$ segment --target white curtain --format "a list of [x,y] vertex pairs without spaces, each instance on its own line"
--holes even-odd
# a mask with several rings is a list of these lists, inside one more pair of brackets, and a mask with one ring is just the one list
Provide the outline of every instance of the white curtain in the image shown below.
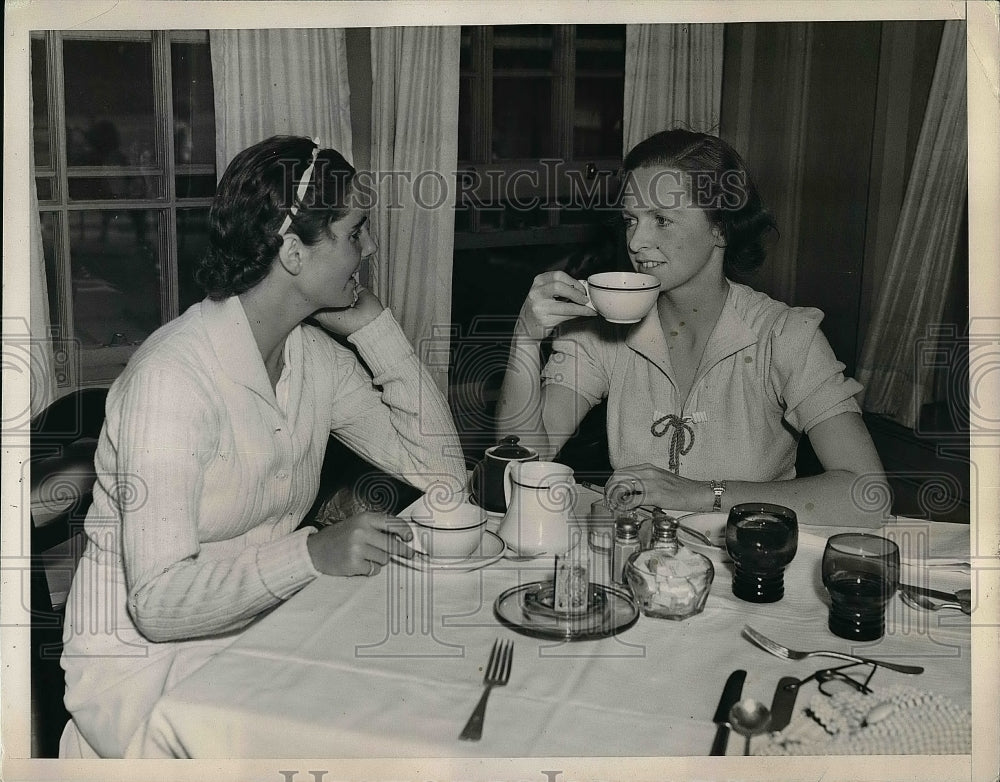
[[626,153],[639,142],[656,132],[678,126],[699,132],[718,133],[721,110],[724,24],[644,24],[627,26],[624,97],[624,148]]
[[[933,339],[931,330],[941,319],[955,257],[967,187],[966,110],[967,106],[965,21],[946,21],[934,77],[896,232],[857,370],[858,380],[865,385],[862,401],[863,409],[888,416],[907,427],[916,427],[922,404],[932,398],[934,362],[922,360],[917,349],[918,340]],[[933,341],[926,345],[932,351]]]
[[372,268],[372,284],[383,303],[390,307],[442,391],[447,391],[454,235],[455,176],[457,165],[460,27],[396,27],[372,29],[373,125],[372,167],[379,198],[372,216],[379,250]]
[[350,92],[348,82],[344,29],[275,29],[271,30],[211,30],[210,41],[215,100],[217,174],[220,178],[227,164],[239,151],[274,134],[303,135],[319,139],[323,148],[335,148],[349,161],[353,160],[350,115]]
[[[55,368],[50,329],[50,314],[48,305],[47,284],[40,219],[34,173],[35,169],[34,146],[30,141],[34,136],[33,119],[33,109],[29,103],[29,166],[32,176],[28,185],[29,195],[29,307],[30,367],[29,376],[30,414],[33,418],[55,399]],[[32,93],[29,89],[29,101]]]

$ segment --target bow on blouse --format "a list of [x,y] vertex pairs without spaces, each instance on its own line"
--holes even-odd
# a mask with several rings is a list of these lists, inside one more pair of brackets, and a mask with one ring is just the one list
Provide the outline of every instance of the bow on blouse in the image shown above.
[[672,414],[668,414],[654,421],[650,430],[655,437],[664,437],[668,432],[672,432],[669,444],[669,459],[668,466],[671,472],[677,474],[679,470],[679,458],[689,452],[693,446],[695,438],[694,430],[690,425],[691,418],[681,418]]

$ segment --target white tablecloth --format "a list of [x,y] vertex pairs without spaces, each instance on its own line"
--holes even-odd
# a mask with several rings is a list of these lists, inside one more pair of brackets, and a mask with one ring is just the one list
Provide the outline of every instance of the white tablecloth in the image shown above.
[[[508,587],[548,577],[547,564],[502,561],[473,572],[420,571],[391,563],[375,578],[321,578],[249,629],[236,643],[162,697],[130,753],[146,757],[369,757],[686,756],[707,754],[716,729],[711,719],[727,676],[736,667],[748,670],[743,694],[769,704],[780,676],[804,677],[837,661],[814,658],[798,662],[778,660],[740,637],[744,623],[794,648],[850,648],[826,628],[826,596],[818,568],[826,536],[836,530],[802,527],[798,553],[786,573],[786,596],[778,603],[754,606],[732,596],[730,568],[719,564],[705,612],[680,623],[643,617],[621,636],[571,643],[535,639],[502,626],[493,615],[493,600]],[[896,596],[890,604],[886,637],[851,651],[888,660],[923,665],[927,671],[916,677],[878,669],[872,687],[905,684],[938,693],[967,708],[971,699],[969,618],[956,612],[927,613],[906,608]],[[484,665],[495,638],[514,641],[514,663],[509,685],[492,691],[482,739],[478,742],[459,741],[458,735],[481,694]],[[899,521],[887,529],[904,544],[904,555],[923,553],[967,557],[969,549],[968,526]],[[582,515],[596,496],[582,490],[577,507]],[[803,707],[816,690],[812,683],[800,691],[798,705]],[[732,736],[728,754],[740,753],[743,740]]]

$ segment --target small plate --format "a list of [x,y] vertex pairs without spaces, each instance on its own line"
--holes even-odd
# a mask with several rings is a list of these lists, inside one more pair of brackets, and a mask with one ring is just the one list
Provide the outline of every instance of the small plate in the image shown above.
[[409,559],[393,554],[390,558],[399,564],[419,570],[440,570],[469,571],[479,569],[502,559],[505,547],[503,540],[493,533],[487,530],[482,537],[479,547],[472,555],[462,558],[440,558],[430,557],[423,553],[415,552],[414,557]]
[[702,533],[717,545],[713,546],[707,546],[700,540],[683,529],[678,529],[677,534],[679,541],[685,546],[704,555],[717,562],[726,562],[730,560],[725,544],[725,532],[729,514],[721,512],[702,512],[689,514],[678,517],[678,523]]
[[542,638],[573,641],[602,638],[620,633],[632,626],[639,616],[639,609],[629,592],[616,587],[590,583],[591,595],[591,609],[577,613],[561,613],[551,609],[553,581],[530,582],[507,590],[498,597],[494,604],[494,614],[501,623],[522,634]]

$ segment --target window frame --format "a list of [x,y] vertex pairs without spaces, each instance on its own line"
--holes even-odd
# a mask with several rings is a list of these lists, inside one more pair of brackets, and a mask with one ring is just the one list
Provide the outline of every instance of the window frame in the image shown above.
[[[574,154],[574,113],[576,78],[612,74],[599,70],[577,70],[575,58],[577,51],[577,25],[553,25],[552,97],[551,130],[554,134],[556,155],[548,159],[521,158],[491,161],[493,121],[494,26],[463,26],[463,35],[468,31],[471,37],[469,67],[460,69],[460,79],[470,78],[472,82],[470,109],[473,119],[472,160],[458,160],[459,176],[469,176],[469,184],[460,184],[456,209],[463,209],[463,203],[497,204],[507,197],[528,201],[538,197],[551,204],[573,192],[579,182],[587,183],[599,178],[605,180],[596,184],[602,188],[613,187],[624,156],[576,158]],[[567,223],[561,220],[562,207],[549,208],[546,225],[530,228],[492,228],[485,225],[479,208],[471,208],[467,227],[455,229],[455,249],[459,250],[527,244],[567,243],[586,240],[593,231],[591,225]],[[552,166],[558,160],[558,173],[553,177]],[[498,182],[504,183],[504,193],[498,192]]]
[[[52,327],[66,344],[75,344],[75,329],[69,220],[74,213],[89,211],[116,211],[142,208],[157,214],[155,245],[159,263],[159,310],[161,326],[179,315],[179,245],[177,233],[177,209],[209,208],[212,197],[177,197],[176,182],[177,176],[215,173],[215,165],[193,163],[177,165],[174,154],[174,113],[172,87],[172,43],[209,43],[209,30],[160,30],[70,31],[32,31],[31,41],[44,40],[46,61],[46,95],[51,166],[32,166],[32,184],[43,178],[52,182],[51,198],[37,199],[40,219],[55,214],[52,267],[56,276],[46,284],[54,288],[57,311],[49,314]],[[154,116],[154,147],[159,165],[145,167],[69,166],[67,158],[67,133],[63,43],[70,40],[147,42],[151,44]],[[106,385],[114,380],[143,340],[127,343],[79,347],[75,350],[57,352],[56,376],[58,388]],[[141,199],[69,199],[69,186],[72,178],[134,176],[149,173],[163,178],[160,196]]]

